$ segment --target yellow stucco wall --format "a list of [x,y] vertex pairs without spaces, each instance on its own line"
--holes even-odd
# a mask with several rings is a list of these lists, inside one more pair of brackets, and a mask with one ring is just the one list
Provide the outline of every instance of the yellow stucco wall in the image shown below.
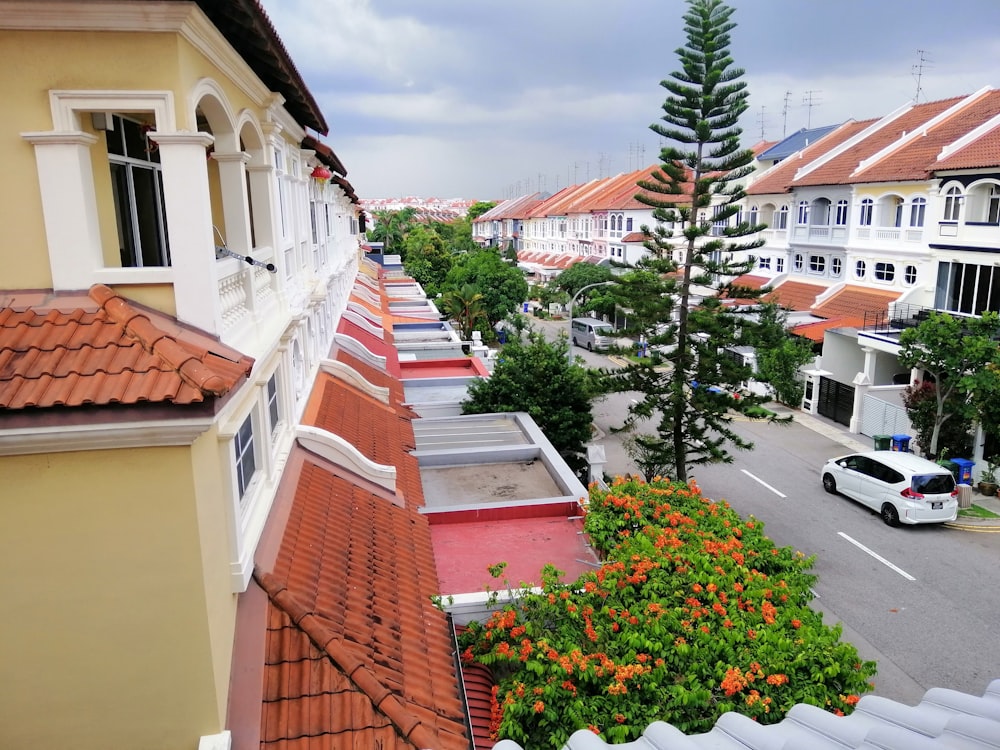
[[5,618],[0,653],[5,678],[0,681],[0,746],[93,748],[124,747],[167,748],[195,747],[198,736],[223,729],[236,598],[228,590],[224,512],[217,495],[196,500],[198,489],[205,489],[205,449],[198,446],[77,452],[0,458],[0,476],[4,477],[0,519]]
[[895,183],[878,183],[867,185],[859,185],[856,189],[857,200],[870,198],[876,201],[882,197],[889,195],[898,195],[905,200],[909,200],[911,196],[927,196],[927,183],[917,184]]
[[[52,286],[34,148],[19,135],[25,132],[49,132],[53,127],[48,91],[52,90],[173,91],[178,130],[194,130],[197,124],[190,110],[190,93],[200,79],[212,79],[222,91],[232,117],[245,108],[262,115],[249,98],[204,55],[179,35],[171,33],[0,31],[0,70],[4,71],[4,108],[3,129],[8,137],[0,138],[0,158],[6,177],[0,181],[0,214],[8,219],[0,223],[0,263],[5,270],[2,288],[47,288]],[[80,129],[98,136],[98,142],[90,148],[104,260],[110,266],[118,265],[119,254],[103,133],[94,129],[86,116]],[[213,194],[215,220],[221,224],[221,203],[217,188]]]

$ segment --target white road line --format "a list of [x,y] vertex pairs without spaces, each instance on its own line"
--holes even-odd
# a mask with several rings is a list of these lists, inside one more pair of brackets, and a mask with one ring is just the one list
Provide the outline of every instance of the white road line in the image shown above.
[[911,581],[915,581],[915,578],[903,570],[887,560],[875,552],[843,532],[838,532],[839,535],[879,561],[905,578]]
[[786,495],[756,476],[745,469],[741,469],[742,472],[752,479],[782,498],[786,498]]

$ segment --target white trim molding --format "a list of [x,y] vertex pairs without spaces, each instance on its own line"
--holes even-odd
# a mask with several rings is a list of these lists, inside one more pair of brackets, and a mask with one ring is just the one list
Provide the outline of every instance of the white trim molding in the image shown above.
[[396,470],[395,466],[378,464],[370,460],[362,454],[350,443],[340,436],[320,428],[306,425],[298,425],[296,432],[296,439],[303,448],[388,490],[393,493],[393,503],[403,508],[403,502],[396,495]]

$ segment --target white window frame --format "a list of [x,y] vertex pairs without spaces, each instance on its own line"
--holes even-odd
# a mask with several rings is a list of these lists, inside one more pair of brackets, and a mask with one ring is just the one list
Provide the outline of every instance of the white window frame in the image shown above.
[[925,198],[921,197],[917,197],[912,200],[910,207],[909,226],[912,228],[921,228],[924,226],[927,202]]
[[878,282],[885,283],[892,283],[895,279],[895,264],[885,261],[878,261],[874,264],[873,271],[873,279]]
[[848,222],[848,208],[849,204],[846,199],[839,199],[836,205],[835,220],[835,226],[846,226]]
[[867,265],[866,261],[862,259],[858,259],[855,263],[854,273],[854,277],[859,280],[862,280],[866,278],[867,269]]

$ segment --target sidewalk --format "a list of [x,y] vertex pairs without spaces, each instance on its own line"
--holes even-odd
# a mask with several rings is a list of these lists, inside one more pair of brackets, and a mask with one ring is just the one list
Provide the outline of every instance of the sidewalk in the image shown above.
[[[789,414],[793,415],[795,422],[822,434],[846,447],[851,451],[866,451],[873,450],[872,441],[864,436],[851,433],[840,424],[799,411],[769,403],[768,408],[782,415]],[[972,531],[1000,533],[1000,517],[992,518],[983,518],[959,515],[955,521],[944,523],[951,528]],[[981,495],[974,486],[972,492],[972,505],[992,512],[1000,516],[1000,497]]]

